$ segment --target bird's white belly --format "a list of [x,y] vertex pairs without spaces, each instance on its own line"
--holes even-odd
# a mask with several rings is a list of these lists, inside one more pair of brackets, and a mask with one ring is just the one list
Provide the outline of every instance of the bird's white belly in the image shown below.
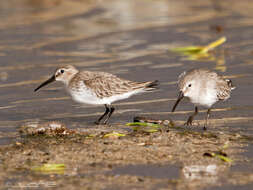
[[131,96],[138,93],[141,93],[141,90],[137,90],[129,92],[123,94],[111,96],[111,97],[102,98],[103,105],[104,104],[110,104],[116,101],[117,101],[129,98]]
[[102,100],[98,98],[95,93],[89,90],[84,90],[86,91],[70,91],[71,97],[72,95],[73,100],[79,103],[92,104],[94,105],[99,104],[104,104],[100,101]]
[[111,97],[98,98],[94,92],[88,89],[81,91],[70,91],[70,93],[74,101],[81,103],[96,105],[103,104],[110,104],[116,101],[128,98],[133,95],[142,92],[139,90],[133,91],[118,95],[110,96]]
[[217,100],[216,91],[213,91],[209,89],[209,90],[204,93],[200,94],[199,94],[196,96],[191,97],[190,100],[193,104],[202,106],[210,108],[208,107],[211,107],[216,101],[217,103]]

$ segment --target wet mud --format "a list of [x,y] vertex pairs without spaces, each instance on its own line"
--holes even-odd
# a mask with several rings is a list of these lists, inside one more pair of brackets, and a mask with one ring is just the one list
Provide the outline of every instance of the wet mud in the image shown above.
[[[104,189],[118,188],[123,189],[136,188],[144,189],[165,188],[193,189],[207,187],[205,186],[228,184],[232,181],[236,184],[246,184],[252,182],[251,176],[242,174],[240,171],[229,172],[230,168],[237,163],[249,163],[240,153],[245,152],[244,148],[250,139],[250,137],[228,132],[195,131],[191,129],[177,126],[171,127],[163,126],[163,130],[159,132],[150,132],[136,131],[131,127],[127,127],[123,125],[107,126],[99,126],[99,129],[95,129],[75,130],[75,133],[67,134],[58,128],[51,129],[51,133],[41,133],[43,126],[47,128],[48,124],[40,124],[37,135],[34,131],[22,129],[21,136],[12,145],[3,146],[0,150],[2,166],[2,173],[10,173],[12,177],[3,175],[1,179],[5,185],[16,186],[24,184],[28,185],[33,182],[37,183],[41,181],[54,183],[58,188],[65,189],[71,188]],[[64,164],[65,168],[63,170],[33,171],[34,167],[42,166],[44,164]],[[211,157],[206,155],[216,152],[222,152],[227,159],[217,156]],[[238,175],[242,175],[244,181],[238,181]],[[10,182],[12,178],[18,179],[14,182]],[[56,125],[54,121],[52,125]],[[31,123],[27,127],[31,127]],[[22,180],[22,184],[18,182]]]

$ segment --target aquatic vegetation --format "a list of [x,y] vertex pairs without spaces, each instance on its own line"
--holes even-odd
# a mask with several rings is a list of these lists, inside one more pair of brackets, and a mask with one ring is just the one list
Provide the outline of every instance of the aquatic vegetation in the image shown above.
[[214,157],[218,158],[223,161],[226,162],[230,163],[234,161],[232,159],[228,157],[227,153],[225,153],[225,149],[229,148],[229,143],[228,141],[226,142],[225,143],[219,151],[209,152],[204,153],[203,156]]
[[214,157],[218,158],[223,161],[226,162],[231,163],[233,160],[228,157],[227,158],[227,154],[223,152],[219,151],[215,152],[207,152],[203,154],[203,156]]
[[117,138],[126,136],[126,134],[115,132],[113,131],[112,133],[108,133],[103,136],[103,138]]
[[134,122],[132,123],[128,123],[125,125],[130,126],[135,126],[132,129],[135,131],[141,131],[151,133],[160,131],[160,129],[164,126],[157,124],[152,123],[140,122]]
[[171,51],[179,53],[186,57],[187,60],[215,60],[215,58],[211,53],[212,50],[226,42],[226,37],[223,37],[205,46],[190,46],[174,48],[170,49]]
[[64,164],[42,164],[44,165],[32,167],[31,170],[36,172],[45,173],[51,173],[60,174],[64,174],[65,166]]

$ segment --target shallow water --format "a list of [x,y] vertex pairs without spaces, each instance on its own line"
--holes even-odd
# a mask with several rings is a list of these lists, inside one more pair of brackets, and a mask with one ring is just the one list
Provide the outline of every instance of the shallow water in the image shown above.
[[[220,127],[210,126],[209,131],[223,131],[237,133],[253,137],[253,106],[252,102],[253,92],[252,82],[253,64],[251,60],[253,53],[253,30],[252,13],[253,3],[249,0],[237,1],[233,0],[223,1],[214,0],[206,1],[197,0],[187,1],[166,0],[152,1],[141,0],[137,1],[132,0],[128,1],[118,0],[96,1],[84,0],[76,1],[50,0],[42,1],[26,0],[12,1],[0,1],[0,12],[1,16],[0,29],[0,56],[1,60],[0,71],[0,88],[1,92],[0,103],[0,144],[7,144],[12,142],[17,135],[17,128],[25,122],[30,121],[48,121],[58,120],[63,122],[71,128],[97,127],[91,123],[103,112],[105,108],[78,104],[73,102],[59,83],[52,84],[35,93],[33,91],[41,82],[50,76],[59,65],[66,64],[71,64],[81,69],[110,72],[127,79],[139,81],[146,81],[159,79],[161,83],[160,90],[156,92],[135,96],[127,100],[116,103],[116,111],[109,122],[114,126],[131,121],[135,115],[142,115],[159,119],[186,120],[189,111],[193,111],[193,107],[189,102],[185,101],[180,104],[174,115],[170,111],[177,95],[176,86],[177,77],[182,72],[189,69],[203,67],[216,70],[231,79],[237,88],[232,93],[232,97],[226,102],[216,104],[211,114],[211,123],[222,123]],[[227,42],[216,50],[214,60],[206,60],[190,61],[168,49],[176,47],[195,45],[206,45],[222,36],[227,36]],[[239,168],[244,166],[246,172],[250,172],[251,168],[247,170],[247,162],[233,166]],[[205,114],[201,113],[196,119],[203,120]],[[248,158],[252,157],[252,151],[248,151]],[[250,149],[251,145],[244,150]]]
[[133,175],[143,177],[149,176],[148,177],[158,178],[175,179],[179,177],[179,168],[175,166],[165,166],[147,165],[127,165],[127,166],[119,168],[117,168],[108,173],[110,175]]

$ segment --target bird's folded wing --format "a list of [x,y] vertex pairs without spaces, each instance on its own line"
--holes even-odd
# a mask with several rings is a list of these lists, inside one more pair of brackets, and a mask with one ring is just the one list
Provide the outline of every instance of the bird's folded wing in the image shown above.
[[230,96],[231,89],[230,88],[225,81],[224,82],[223,84],[217,85],[217,96],[219,100],[225,100],[229,98]]
[[91,79],[85,80],[83,81],[87,88],[90,88],[99,98],[108,97],[115,95],[123,94],[136,89],[138,86],[143,87],[142,83],[134,82],[127,80],[122,79],[117,77],[113,75],[107,75],[103,76],[97,76]]

